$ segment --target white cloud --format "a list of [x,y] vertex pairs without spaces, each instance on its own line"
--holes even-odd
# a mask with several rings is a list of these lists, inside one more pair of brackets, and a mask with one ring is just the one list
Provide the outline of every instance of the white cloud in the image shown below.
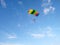
[[42,3],[43,13],[46,15],[50,13],[50,12],[54,12],[55,11],[55,7],[53,6],[51,5],[53,5],[51,0],[45,0],[42,2],[43,4]]
[[14,34],[8,34],[7,37],[8,35],[8,39],[14,39],[18,37]]
[[0,0],[0,2],[3,8],[6,8],[7,7],[6,4],[5,0]]
[[48,5],[52,5],[49,3],[44,3],[40,6],[44,8],[50,6]]
[[53,11],[55,11],[55,7],[51,6],[50,5],[50,10]]
[[52,0],[48,0],[48,3],[52,2],[50,1]]
[[22,1],[18,1],[18,4],[22,5],[24,3]]
[[0,43],[0,45],[22,45],[24,44],[14,43]]
[[56,37],[56,35],[53,31],[53,28],[49,26],[48,26],[44,28],[41,28],[40,34],[38,30],[37,34],[36,32],[31,34],[30,35],[35,38],[42,38],[47,37],[48,38],[52,38]]
[[31,33],[32,37],[37,38],[41,38],[45,37],[45,34],[32,34]]
[[43,14],[48,14],[50,10],[49,8],[44,8],[43,12],[45,13]]
[[54,12],[55,11],[55,7],[51,6],[47,7],[49,8],[44,8],[43,10],[44,14],[49,14],[47,13]]
[[42,0],[42,2],[47,3],[51,3],[51,0]]
[[5,38],[10,39],[16,39],[17,37],[18,36],[14,33],[8,33],[4,31],[1,31],[1,33]]

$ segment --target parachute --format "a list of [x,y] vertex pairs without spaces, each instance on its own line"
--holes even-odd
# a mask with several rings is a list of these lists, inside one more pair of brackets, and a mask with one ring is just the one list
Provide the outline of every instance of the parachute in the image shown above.
[[38,16],[39,14],[36,10],[32,9],[29,9],[28,12],[29,14],[33,14],[34,16]]

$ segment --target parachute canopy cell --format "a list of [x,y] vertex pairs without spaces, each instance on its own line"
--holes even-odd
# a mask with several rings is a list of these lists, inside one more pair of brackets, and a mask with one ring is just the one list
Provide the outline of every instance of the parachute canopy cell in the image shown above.
[[39,14],[36,10],[32,9],[29,9],[28,12],[30,14],[34,14],[32,15],[38,16]]

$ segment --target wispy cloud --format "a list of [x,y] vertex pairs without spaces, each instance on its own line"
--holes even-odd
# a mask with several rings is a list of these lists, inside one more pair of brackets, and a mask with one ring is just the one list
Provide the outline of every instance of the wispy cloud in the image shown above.
[[9,39],[14,39],[18,37],[14,34],[8,34],[7,37]]
[[43,9],[43,13],[46,15],[50,13],[50,12],[54,12],[55,11],[55,7],[53,6],[51,5],[53,5],[51,0],[44,0],[42,2],[44,3],[42,5]]
[[52,0],[48,0],[48,3],[52,2],[50,1]]
[[[31,33],[30,35],[35,38],[44,38],[45,37],[52,38],[56,37],[56,34],[53,33],[53,29],[52,28],[48,26],[48,27],[43,28],[40,30],[43,30],[42,33],[38,33],[34,32],[36,33]],[[39,32],[39,31],[38,30],[38,32]]]
[[42,3],[41,7],[42,5],[43,9],[44,7],[48,7],[48,6],[52,5],[51,0],[43,0]]
[[17,37],[16,33],[12,32],[11,34],[11,32],[1,31],[0,33],[4,38],[5,36],[5,40],[6,38],[9,39],[16,39]]
[[22,5],[24,3],[22,1],[18,1],[18,4]]
[[24,44],[14,43],[0,43],[0,45],[22,45]]
[[43,12],[45,13],[43,14],[48,14],[50,10],[49,8],[44,8]]
[[32,37],[37,38],[41,38],[45,37],[45,34],[32,34],[31,33]]
[[55,11],[55,7],[51,6],[49,7],[51,11]]
[[3,8],[6,8],[7,7],[6,4],[5,0],[0,0],[0,2]]
[[44,14],[49,14],[47,13],[54,12],[55,11],[55,7],[51,6],[47,8],[44,8],[43,10]]

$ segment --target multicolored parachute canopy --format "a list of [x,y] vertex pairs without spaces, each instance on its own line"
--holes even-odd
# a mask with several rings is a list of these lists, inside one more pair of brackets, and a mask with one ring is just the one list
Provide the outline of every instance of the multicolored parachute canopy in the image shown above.
[[32,15],[38,16],[40,14],[35,10],[32,9],[28,10],[29,15],[30,14],[34,14]]

